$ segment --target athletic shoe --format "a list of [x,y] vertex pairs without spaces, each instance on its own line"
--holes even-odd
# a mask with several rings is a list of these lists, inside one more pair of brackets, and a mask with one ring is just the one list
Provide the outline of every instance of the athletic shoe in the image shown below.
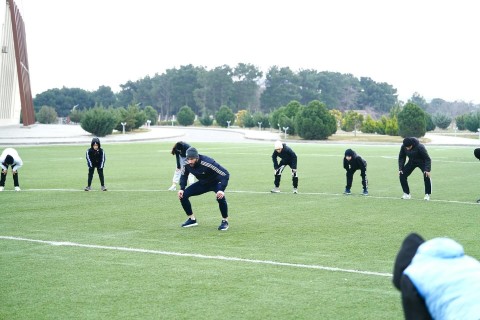
[[84,191],[91,191],[91,188],[92,187],[88,186],[84,188]]
[[294,188],[293,191],[294,194],[298,194],[298,192],[297,188]]
[[347,188],[346,188],[344,192],[344,194],[349,195],[351,194],[351,190]]
[[168,190],[169,191],[176,191],[176,185],[172,185]]
[[430,195],[429,194],[425,194],[424,199],[424,200],[429,201],[430,199]]
[[4,187],[2,186],[0,186],[0,192],[3,191],[4,191]]
[[479,200],[478,198],[477,203],[480,203],[480,199]]
[[369,194],[367,189],[364,189],[362,194],[365,196],[368,196]]
[[229,226],[228,221],[226,220],[222,220],[220,226],[219,225],[218,230],[223,231],[224,231],[228,230]]
[[21,191],[20,187],[18,186],[17,186],[13,189],[16,191]]
[[101,191],[107,191],[107,188],[105,186],[101,186]]
[[272,193],[280,193],[280,189],[277,187],[276,187],[272,189],[271,192]]
[[401,198],[402,199],[406,200],[411,199],[411,195],[406,193],[405,192]]
[[189,227],[197,226],[198,224],[196,220],[197,219],[193,220],[190,218],[188,218],[181,226],[186,228]]

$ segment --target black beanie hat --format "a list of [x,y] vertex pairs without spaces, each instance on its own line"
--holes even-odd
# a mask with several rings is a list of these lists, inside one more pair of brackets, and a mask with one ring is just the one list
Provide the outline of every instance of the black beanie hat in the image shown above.
[[414,142],[414,139],[409,137],[408,137],[404,139],[403,142],[403,146],[406,147],[413,146]]
[[10,165],[12,165],[14,163],[14,159],[11,155],[7,155],[5,159],[5,164]]
[[347,149],[345,152],[345,156],[348,156],[353,157],[354,155],[354,151],[351,149]]
[[480,148],[476,148],[474,151],[474,154],[476,158],[480,160]]
[[186,158],[188,159],[195,158],[199,158],[199,154],[196,148],[192,147],[191,147],[187,149],[186,154]]

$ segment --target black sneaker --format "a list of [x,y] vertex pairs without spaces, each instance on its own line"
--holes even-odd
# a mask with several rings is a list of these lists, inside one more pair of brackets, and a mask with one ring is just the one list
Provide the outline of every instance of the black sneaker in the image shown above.
[[188,218],[181,226],[186,228],[189,227],[197,226],[198,224],[196,220],[197,219],[193,220],[190,218]]
[[92,189],[90,188],[92,187],[88,186],[84,188],[84,191],[89,191]]
[[344,192],[344,194],[349,195],[351,194],[351,190],[347,188],[346,188]]
[[222,220],[222,221],[219,227],[218,226],[218,230],[223,231],[224,231],[228,230],[229,226],[228,221],[226,220]]

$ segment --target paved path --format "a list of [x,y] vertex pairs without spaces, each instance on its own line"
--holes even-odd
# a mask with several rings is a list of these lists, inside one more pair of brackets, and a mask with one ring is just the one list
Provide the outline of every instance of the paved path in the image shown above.
[[[216,128],[196,128],[160,126],[152,126],[143,132],[129,133],[124,134],[120,133],[116,133],[102,138],[102,142],[110,143],[115,142],[154,141],[174,141],[183,140],[191,142],[258,142],[273,141],[284,138],[282,134],[268,130],[246,129],[232,128],[228,129]],[[90,143],[93,135],[85,131],[78,125],[50,125],[39,124],[28,127],[24,127],[20,125],[12,126],[0,126],[0,146],[34,145],[67,144],[86,144]],[[470,146],[480,147],[480,139],[473,139],[433,133],[427,133],[425,137],[430,140],[429,145]],[[318,141],[321,143],[331,143],[328,141]]]
[[[219,142],[223,141],[242,142],[269,141],[274,141],[280,138],[278,133],[274,133],[266,130],[230,129],[223,129],[219,128],[211,129],[176,127],[163,127],[151,126],[143,132],[127,133],[116,133],[102,138],[102,142],[106,142],[110,143],[115,142],[152,141],[174,141],[183,140],[191,142]],[[29,145],[58,144],[81,144],[90,143],[93,135],[85,131],[78,125],[50,125],[38,124],[30,127],[16,126],[0,126],[0,146]]]

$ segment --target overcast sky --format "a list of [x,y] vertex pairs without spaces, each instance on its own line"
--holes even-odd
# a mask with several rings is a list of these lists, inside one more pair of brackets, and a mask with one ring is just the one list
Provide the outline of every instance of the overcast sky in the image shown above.
[[[163,73],[168,69],[191,64],[209,69],[226,64],[233,68],[239,63],[251,63],[266,73],[270,66],[289,67],[294,71],[309,69],[353,74],[356,78],[369,77],[378,82],[387,82],[397,89],[401,100],[405,101],[417,92],[429,101],[433,98],[480,103],[480,53],[479,42],[480,21],[475,0],[293,0],[134,0],[16,0],[25,22],[32,89],[34,95],[52,88],[76,87],[92,91],[103,85],[109,86],[118,93],[120,84]],[[3,21],[5,5],[1,4],[0,13]]]

